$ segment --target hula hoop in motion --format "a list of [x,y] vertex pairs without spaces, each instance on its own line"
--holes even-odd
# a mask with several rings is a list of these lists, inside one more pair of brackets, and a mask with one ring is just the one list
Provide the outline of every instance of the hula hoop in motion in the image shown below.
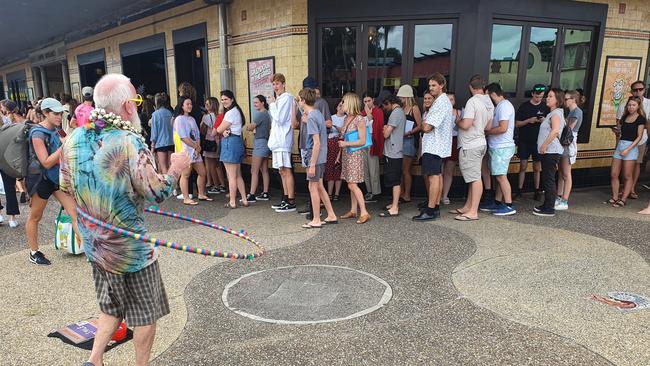
[[128,230],[120,228],[108,223],[95,218],[82,211],[79,207],[76,211],[86,220],[98,226],[122,236],[127,237],[143,242],[150,243],[157,247],[162,246],[168,248],[206,256],[219,257],[230,259],[247,259],[252,260],[259,257],[264,254],[264,249],[260,243],[254,239],[244,230],[236,231],[230,228],[214,224],[188,216],[161,210],[155,206],[151,206],[144,211],[204,226],[236,236],[243,240],[252,243],[257,249],[252,253],[225,252],[218,250],[211,250],[203,248],[184,245],[169,241],[165,241],[142,234],[138,234]]

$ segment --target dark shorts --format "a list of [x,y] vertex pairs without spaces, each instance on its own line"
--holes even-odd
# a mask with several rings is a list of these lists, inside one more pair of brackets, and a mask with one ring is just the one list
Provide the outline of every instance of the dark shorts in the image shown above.
[[29,175],[26,180],[27,188],[30,198],[36,193],[42,200],[48,200],[52,195],[55,191],[59,190],[59,186],[51,181],[43,175]]
[[132,327],[149,325],[154,323],[160,318],[170,313],[168,301],[157,261],[156,261],[139,271],[122,275],[106,272],[94,263],[92,265],[96,296],[101,312],[119,318],[124,318],[128,326]]
[[445,160],[443,161],[449,161],[458,162],[459,158],[459,151],[457,141],[457,137],[453,135],[452,142],[452,147],[451,156],[443,159]]
[[396,159],[384,157],[384,185],[389,188],[400,185],[402,176],[402,158]]
[[424,153],[421,159],[421,172],[423,176],[433,176],[442,174],[442,163],[443,159],[439,156],[434,154]]
[[[317,164],[316,167],[314,176],[310,176],[306,173],[306,180],[312,182],[318,182],[321,178],[322,180],[325,168],[325,164]],[[308,170],[308,168],[305,169]]]
[[531,144],[529,143],[519,142],[517,149],[517,155],[521,161],[527,161],[532,154],[533,162],[538,162],[542,160],[538,152],[538,148],[536,143]]
[[155,152],[172,152],[172,154],[175,150],[175,146],[173,145],[168,145],[170,146],[165,146],[157,148],[154,149]]

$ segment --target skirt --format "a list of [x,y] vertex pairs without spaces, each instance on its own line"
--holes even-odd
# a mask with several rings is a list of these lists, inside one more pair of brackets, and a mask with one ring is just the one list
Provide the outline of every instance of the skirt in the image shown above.
[[341,179],[349,183],[360,183],[364,182],[364,157],[363,159],[364,151],[362,150],[358,150],[349,154],[345,148],[342,151],[342,164]]
[[339,143],[339,138],[329,138],[327,142],[327,159],[325,167],[324,177],[324,181],[336,181],[341,179],[341,175],[342,167],[341,162],[337,163],[335,162],[340,150]]
[[221,140],[221,147],[220,158],[221,162],[226,163],[235,164],[239,164],[243,161],[244,155],[244,150],[243,141],[241,136],[234,135],[230,135]]

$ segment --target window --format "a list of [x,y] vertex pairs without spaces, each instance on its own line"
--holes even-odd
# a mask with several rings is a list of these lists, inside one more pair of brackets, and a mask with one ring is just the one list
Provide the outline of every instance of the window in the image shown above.
[[339,27],[326,27],[322,28],[321,42],[321,49],[322,91],[323,97],[332,98],[341,98],[345,93],[356,90],[357,66],[356,48],[357,42],[357,32],[355,27],[350,27],[343,26]]
[[395,26],[376,26],[370,25],[368,29],[367,90],[371,95],[377,95],[381,90],[386,89],[395,93],[401,84],[402,70],[403,36],[403,26],[399,25]]
[[551,85],[552,81],[555,50],[556,48],[557,28],[552,28],[532,27],[531,30],[527,64],[525,90],[531,90],[535,84]]
[[415,25],[414,38],[412,85],[416,91],[418,97],[422,97],[424,93],[428,88],[428,77],[434,73],[438,72],[445,76],[448,83],[451,70],[452,38],[453,24],[427,24],[425,25]]
[[522,26],[494,24],[493,27],[492,42],[490,60],[490,64],[489,81],[499,83],[504,91],[510,96],[514,96],[517,89],[517,83],[520,55],[522,32]]
[[565,90],[584,89],[587,72],[591,53],[591,48],[592,30],[586,30],[566,29],[564,35],[564,53],[562,63],[560,78],[560,87]]

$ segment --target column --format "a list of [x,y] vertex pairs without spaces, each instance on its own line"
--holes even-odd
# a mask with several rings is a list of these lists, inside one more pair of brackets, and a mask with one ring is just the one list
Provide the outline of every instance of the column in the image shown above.
[[68,66],[67,60],[63,60],[65,61],[61,61],[62,74],[63,78],[64,88],[64,93],[70,95],[71,95],[71,91],[70,84]]
[[42,89],[43,97],[49,97],[49,92],[48,88],[47,77],[45,69],[43,66],[39,66],[40,73],[41,77],[41,85]]
[[32,68],[32,78],[34,82],[34,89],[35,95],[33,96],[37,99],[42,97],[43,95],[41,87],[41,81],[40,72],[39,68]]

